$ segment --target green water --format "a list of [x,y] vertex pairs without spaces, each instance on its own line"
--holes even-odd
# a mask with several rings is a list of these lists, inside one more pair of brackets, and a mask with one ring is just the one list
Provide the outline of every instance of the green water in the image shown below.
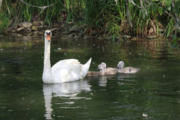
[[44,48],[43,37],[31,37],[27,39],[15,35],[6,37],[0,36],[0,120],[42,120],[46,119],[63,120],[111,120],[154,119],[163,120],[167,119],[176,120],[180,120],[180,50],[179,45],[172,47],[171,43],[166,40],[145,40],[134,42],[111,42],[92,40],[60,40],[57,35],[54,35],[51,47],[51,63],[53,64],[62,59],[73,58],[78,59],[81,63],[85,63],[91,56],[92,58],[91,71],[96,70],[98,64],[105,62],[108,67],[116,67],[117,63],[121,60],[125,61],[125,66],[131,66],[141,68],[140,72],[136,74],[118,74],[111,76],[91,77],[87,77],[83,80],[60,84],[43,84],[42,80],[43,60]]

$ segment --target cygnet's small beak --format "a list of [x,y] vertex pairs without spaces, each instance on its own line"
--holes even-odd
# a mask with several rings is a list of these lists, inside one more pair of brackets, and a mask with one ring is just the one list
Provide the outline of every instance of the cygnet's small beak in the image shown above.
[[96,70],[100,70],[98,67]]

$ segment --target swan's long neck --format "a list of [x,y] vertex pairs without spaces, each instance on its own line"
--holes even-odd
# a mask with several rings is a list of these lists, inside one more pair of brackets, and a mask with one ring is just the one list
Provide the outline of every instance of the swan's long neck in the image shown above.
[[52,42],[48,42],[48,41],[45,36],[45,41],[44,56],[44,63],[43,78],[43,82],[46,83],[52,83],[53,79],[51,71],[51,67],[50,54],[50,43]]
[[120,69],[123,69],[124,67],[124,62],[120,64]]
[[119,71],[121,73],[124,67],[124,63],[123,65],[122,63],[118,69],[118,73]]
[[116,70],[121,73],[122,72],[122,68],[120,68],[118,69]]
[[51,45],[50,47],[50,42],[47,41],[45,37],[45,42],[44,55],[44,70],[48,70],[46,69],[50,70],[51,68],[50,55],[50,49]]
[[106,68],[102,68],[104,69],[100,70],[101,75],[104,75]]

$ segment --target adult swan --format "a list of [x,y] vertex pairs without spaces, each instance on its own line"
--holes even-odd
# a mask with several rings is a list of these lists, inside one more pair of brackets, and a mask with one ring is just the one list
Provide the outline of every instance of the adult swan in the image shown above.
[[42,78],[44,83],[61,83],[66,82],[73,81],[81,79],[83,79],[86,75],[89,69],[91,61],[91,57],[88,61],[88,62],[83,65],[84,64],[80,64],[80,62],[78,60],[74,59],[68,59],[62,60],[58,62],[54,65],[53,65],[51,69],[50,54],[50,50],[51,42],[52,32],[50,30],[46,30],[45,33],[45,42],[44,59],[44,67],[43,74]]

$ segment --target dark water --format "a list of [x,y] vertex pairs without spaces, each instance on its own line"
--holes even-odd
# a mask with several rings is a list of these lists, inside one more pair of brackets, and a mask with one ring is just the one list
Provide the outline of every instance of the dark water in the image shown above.
[[73,58],[78,59],[81,63],[85,63],[92,56],[92,62],[90,70],[96,70],[98,64],[102,62],[106,62],[108,67],[116,67],[117,63],[121,60],[125,61],[125,66],[139,67],[142,70],[136,74],[119,74],[111,76],[92,77],[88,77],[83,80],[68,83],[58,84],[43,84],[42,80],[43,60],[44,48],[43,37],[26,37],[10,36],[6,37],[0,36],[0,120],[42,120],[46,119],[65,120],[115,120],[150,119],[166,120],[164,119],[179,120],[180,118],[180,50],[179,45],[173,48],[171,42],[164,40],[145,40],[134,42],[111,42],[92,40],[60,40],[56,34],[53,37],[51,52],[51,63],[53,64],[62,59]]

